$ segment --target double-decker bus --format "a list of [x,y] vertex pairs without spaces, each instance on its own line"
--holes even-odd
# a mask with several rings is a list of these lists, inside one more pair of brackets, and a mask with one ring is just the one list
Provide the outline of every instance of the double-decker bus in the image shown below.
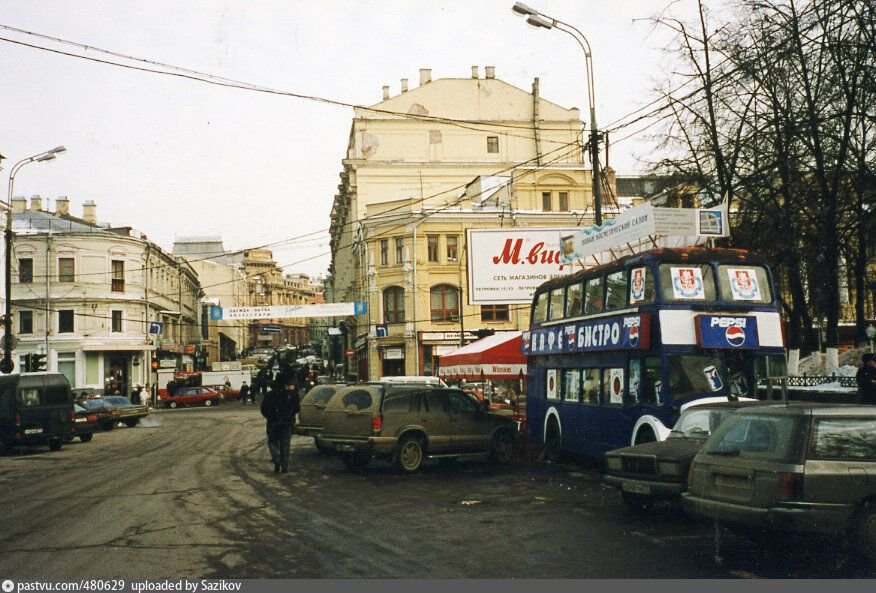
[[550,280],[539,286],[533,297],[530,330],[523,335],[523,352],[528,355],[527,436],[530,442],[543,443],[550,457],[567,452],[599,457],[609,449],[666,438],[684,405],[697,400],[756,398],[758,382],[782,377],[787,373],[779,307],[768,267],[753,255],[739,250],[695,248],[664,248],[628,256],[611,263]]

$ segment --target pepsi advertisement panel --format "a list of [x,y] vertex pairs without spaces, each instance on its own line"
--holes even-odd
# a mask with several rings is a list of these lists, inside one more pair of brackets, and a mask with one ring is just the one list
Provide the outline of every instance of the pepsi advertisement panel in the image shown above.
[[757,324],[757,320],[754,316],[704,315],[696,315],[696,323],[697,343],[701,348],[716,349],[753,349],[758,348],[759,344]]
[[642,350],[650,348],[650,318],[648,314],[639,314],[613,317],[584,321],[524,332],[522,342],[522,352],[527,355],[580,352],[606,350]]

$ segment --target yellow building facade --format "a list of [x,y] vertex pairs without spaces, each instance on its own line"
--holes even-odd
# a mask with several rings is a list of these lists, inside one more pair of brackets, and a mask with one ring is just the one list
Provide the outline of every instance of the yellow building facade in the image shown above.
[[[420,87],[409,91],[403,79],[402,93],[392,98],[384,86],[384,101],[369,108],[356,110],[339,187],[332,209],[332,294],[335,302],[366,301],[369,315],[346,319],[352,355],[347,361],[348,374],[372,380],[387,375],[435,374],[438,356],[471,341],[483,330],[527,329],[529,317],[528,304],[469,304],[468,230],[531,228],[569,228],[593,224],[591,172],[582,162],[581,125],[577,108],[565,109],[540,97],[536,80],[530,93],[497,79],[489,66],[483,79],[474,67],[471,78],[432,80],[429,70],[421,70]],[[483,253],[471,253],[472,257],[488,257]]]

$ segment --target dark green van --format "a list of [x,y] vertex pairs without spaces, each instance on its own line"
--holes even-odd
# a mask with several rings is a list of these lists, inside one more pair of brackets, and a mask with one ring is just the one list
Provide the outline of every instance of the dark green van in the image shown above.
[[59,450],[64,442],[73,434],[73,402],[69,382],[63,374],[41,372],[0,376],[0,453],[18,445],[38,445],[47,444],[51,450]]

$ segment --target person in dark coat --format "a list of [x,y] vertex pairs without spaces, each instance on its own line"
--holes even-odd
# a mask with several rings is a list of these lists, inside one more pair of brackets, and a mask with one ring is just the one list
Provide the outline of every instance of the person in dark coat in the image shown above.
[[296,415],[300,409],[298,390],[292,378],[282,382],[278,382],[274,387],[263,399],[261,406],[261,413],[266,419],[266,427],[268,442],[275,473],[286,473],[288,468],[292,431]]
[[872,353],[865,353],[862,357],[863,364],[856,374],[856,379],[858,387],[858,402],[862,404],[876,405],[876,356]]
[[241,386],[239,392],[239,399],[245,405],[249,403],[250,395],[250,389],[245,380]]

